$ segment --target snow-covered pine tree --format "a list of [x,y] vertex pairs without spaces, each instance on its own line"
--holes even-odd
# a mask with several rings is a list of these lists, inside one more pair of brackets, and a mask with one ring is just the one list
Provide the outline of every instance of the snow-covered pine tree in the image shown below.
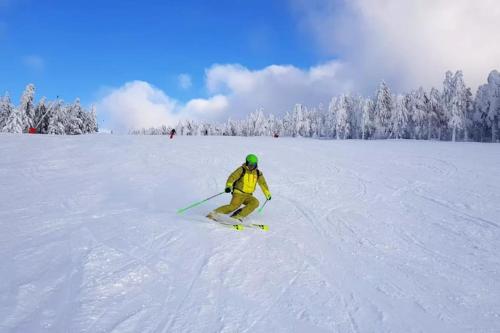
[[391,93],[388,87],[384,81],[382,81],[377,91],[374,108],[375,122],[375,134],[376,138],[387,138],[390,136],[391,120],[392,114],[394,107],[393,98]]
[[196,123],[192,120],[185,120],[184,123],[184,135],[189,136],[193,136],[197,134],[198,128],[199,127],[197,123]]
[[310,125],[306,116],[307,109],[304,105],[300,104],[295,104],[291,116],[291,135],[294,137],[298,135],[305,137],[309,131],[309,127]]
[[10,97],[7,93],[3,98],[2,106],[3,110],[4,117],[4,124],[2,130],[3,132],[14,133],[23,133],[24,127],[24,120],[25,118],[19,109],[15,108],[11,101]]
[[21,114],[23,118],[23,130],[27,130],[30,127],[35,127],[36,123],[35,122],[35,107],[34,105],[35,87],[33,84],[28,84],[25,89],[21,96],[20,103],[18,109]]
[[443,104],[442,103],[442,97],[440,92],[436,88],[432,88],[429,95],[429,111],[428,120],[427,139],[430,140],[435,132],[439,140],[441,139],[441,135],[442,127],[446,126],[446,122]]
[[452,113],[451,111],[454,98],[454,83],[453,74],[450,70],[445,73],[445,78],[443,82],[442,101],[444,108],[445,114],[445,118],[447,122],[448,127],[451,123],[451,119]]
[[465,95],[463,96],[465,105],[465,117],[464,122],[465,120],[464,131],[464,139],[465,141],[469,141],[474,122],[474,106],[473,95],[470,88],[466,87],[465,91]]
[[259,108],[250,114],[247,119],[248,129],[248,135],[251,136],[261,136],[263,133],[266,120],[262,108]]
[[179,121],[175,127],[177,135],[184,135],[184,130],[183,126],[184,128],[182,121]]
[[0,98],[0,132],[3,132],[6,125],[8,119],[14,107],[11,102],[9,93],[5,93],[5,95]]
[[229,136],[236,136],[237,134],[237,123],[230,118],[226,121],[225,126],[224,133]]
[[322,122],[322,116],[317,108],[313,108],[309,110],[308,115],[309,122],[310,126],[309,125],[310,129],[309,137],[313,137],[316,138],[321,136]]
[[156,135],[165,135],[167,134],[163,134],[166,133],[167,126],[165,125],[161,125],[157,130]]
[[302,106],[302,121],[299,127],[298,128],[299,135],[303,137],[311,137],[312,132],[311,127],[312,122],[311,119],[311,113],[309,109],[305,106]]
[[241,135],[241,126],[240,121],[236,120],[229,119],[227,123],[226,127],[228,131],[228,135],[233,136],[237,136]]
[[265,121],[263,127],[262,134],[260,135],[267,136],[272,136],[272,130],[273,124],[275,120],[275,116],[272,114],[271,114],[267,117],[265,117]]
[[[84,132],[87,133],[97,133],[98,131],[98,124],[97,119],[96,110],[94,105],[92,105],[90,111],[90,112],[85,113],[86,117],[85,116],[84,127]],[[169,128],[168,127],[166,136],[170,133],[171,129]]]
[[426,93],[421,86],[417,91],[412,92],[411,96],[412,98],[411,108],[409,113],[411,117],[412,131],[412,139],[423,139],[427,137],[428,123],[429,111],[430,107],[429,98]]
[[467,133],[466,129],[467,129],[467,118],[468,108],[469,104],[467,96],[467,88],[463,80],[463,75],[462,71],[456,71],[454,79],[455,95],[455,99],[457,114],[460,119],[460,124],[456,126],[457,131],[461,129],[464,133],[464,138]]
[[194,131],[193,125],[192,124],[190,120],[185,120],[183,123],[183,135],[190,136],[192,136]]
[[188,135],[194,136],[195,135],[199,135],[200,124],[199,124],[194,120],[190,120],[189,122],[188,120],[187,128],[188,128],[190,133]]
[[412,115],[415,109],[416,102],[415,99],[415,95],[413,91],[412,92],[404,94],[404,98],[405,106],[407,110],[408,114],[408,117],[406,129],[407,138],[409,138],[414,139],[415,135],[415,127],[414,122],[413,115]]
[[161,126],[159,133],[159,135],[163,135],[164,136],[169,134],[169,131],[166,125],[165,124]]
[[57,100],[51,103],[48,115],[49,119],[48,122],[49,122],[47,130],[47,134],[65,135],[66,125],[66,113],[67,109],[64,103],[61,99],[57,99]]
[[315,125],[314,121],[315,113],[315,108],[310,108],[306,107],[304,114],[304,121],[303,132],[304,132],[303,136],[311,138],[311,137],[315,136]]
[[452,132],[452,141],[456,141],[457,132],[463,131],[466,125],[467,101],[467,96],[466,87],[463,81],[463,75],[461,71],[457,71],[454,76],[449,70],[446,74],[445,80],[443,84],[443,98],[447,113],[448,125]]
[[361,96],[349,94],[348,97],[349,103],[349,107],[348,120],[350,129],[350,133],[349,137],[355,139],[360,139],[362,131],[361,127],[363,108],[363,104],[364,100]]
[[370,138],[374,130],[374,103],[369,97],[363,100],[362,106],[361,127],[361,138],[364,140]]
[[47,133],[48,123],[48,118],[47,114],[48,108],[46,104],[46,99],[47,98],[43,97],[42,98],[38,103],[35,108],[35,123],[34,127],[36,127],[38,132],[41,133]]
[[266,118],[265,116],[264,129],[262,135],[267,136],[273,136],[273,132],[274,124],[276,120],[276,116],[272,114],[269,114]]
[[[487,121],[487,112],[489,105],[488,105],[486,96],[487,92],[485,88],[487,88],[487,85],[483,85],[478,88],[474,101],[474,107],[473,124],[472,128],[474,141],[483,142],[486,136],[489,129]],[[491,135],[488,136],[491,138]]]
[[325,118],[326,136],[330,138],[335,138],[336,136],[336,126],[337,118],[336,114],[338,106],[338,97],[334,97],[330,100],[329,104]]
[[477,92],[475,106],[478,108],[481,115],[491,132],[491,138],[492,142],[496,142],[499,140],[499,136],[498,132],[500,125],[500,74],[497,70],[493,70],[488,76],[487,84],[480,86]]
[[392,137],[397,139],[401,139],[405,137],[405,132],[407,131],[408,123],[409,113],[406,106],[407,105],[406,101],[406,97],[403,95],[397,95],[396,98],[394,110],[392,114],[391,124],[392,128],[391,129],[391,133]]
[[273,136],[283,136],[284,134],[284,130],[283,119],[279,117],[274,117],[274,121],[272,124],[271,128],[271,132]]
[[224,134],[223,133],[224,128],[223,124],[216,124],[214,129],[217,136],[218,135],[220,136]]
[[237,135],[240,136],[246,136],[247,130],[247,125],[245,120],[241,119],[236,121],[237,127]]
[[457,103],[456,98],[454,98],[449,110],[450,115],[449,117],[449,121],[448,125],[451,127],[452,131],[452,141],[455,142],[456,140],[456,135],[457,131],[463,128],[463,121],[458,102]]
[[283,117],[282,121],[283,125],[283,135],[286,136],[292,136],[292,118],[289,112],[287,111]]
[[336,139],[346,139],[350,132],[349,115],[350,111],[348,98],[344,95],[340,95],[342,96],[337,100],[336,110],[335,115],[336,113]]
[[265,136],[271,136],[273,135],[272,131],[276,117],[272,114],[271,113],[268,117],[264,116],[263,119],[262,129],[260,131],[260,135]]
[[220,135],[220,130],[218,125],[217,124],[205,123],[203,127],[203,135]]
[[327,137],[326,118],[326,113],[324,109],[323,103],[320,103],[318,106],[315,121],[317,128],[317,136],[322,138]]
[[498,130],[500,126],[500,73],[495,70],[489,74],[488,79],[488,83],[490,94],[490,106],[488,114],[488,118],[492,125],[492,142],[499,142]]
[[74,135],[79,135],[84,133],[84,112],[80,104],[80,100],[77,98],[73,104],[67,106],[66,113],[65,130],[65,134]]
[[211,128],[211,126],[207,123],[196,123],[196,126],[194,126],[195,130],[192,134],[192,135],[197,136],[204,136],[213,135]]
[[246,119],[242,119],[241,122],[241,135],[244,136],[249,136],[249,125],[248,116]]

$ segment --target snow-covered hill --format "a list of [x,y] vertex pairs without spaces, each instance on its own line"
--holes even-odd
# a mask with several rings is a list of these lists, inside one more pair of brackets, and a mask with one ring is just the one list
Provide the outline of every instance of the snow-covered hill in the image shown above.
[[[100,135],[71,137],[0,135],[0,332],[500,332],[500,144],[399,141],[328,141],[286,138],[184,137],[179,138]],[[273,198],[257,220],[270,225],[270,232],[252,229],[236,231],[205,221],[204,213],[230,200],[227,194],[178,216],[175,210],[223,190],[227,175],[240,164],[248,152],[259,155]]]

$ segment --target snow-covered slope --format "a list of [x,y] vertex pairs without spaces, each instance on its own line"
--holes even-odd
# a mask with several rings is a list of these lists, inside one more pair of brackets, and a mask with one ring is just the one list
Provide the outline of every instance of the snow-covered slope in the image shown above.
[[[11,332],[499,332],[500,327],[500,144],[399,141],[329,141],[283,138],[183,137],[178,138],[100,135],[71,137],[0,135],[0,332]],[[202,215],[229,200],[228,194],[178,216],[175,210],[223,190],[226,178],[250,152],[257,154],[274,198],[256,219],[271,226],[270,232],[249,229],[239,232],[206,221]]]

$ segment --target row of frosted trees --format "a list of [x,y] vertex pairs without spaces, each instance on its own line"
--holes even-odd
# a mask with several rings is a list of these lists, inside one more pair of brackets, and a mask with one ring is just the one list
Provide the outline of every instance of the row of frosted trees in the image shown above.
[[[490,141],[497,142],[500,116],[500,73],[495,70],[490,73],[486,84],[479,87],[475,96],[465,84],[461,71],[446,73],[441,91],[435,88],[427,91],[422,88],[405,94],[393,94],[383,81],[372,99],[356,95],[343,95],[332,98],[327,108],[321,105],[311,108],[298,104],[281,118],[271,114],[266,116],[261,108],[242,120],[229,120],[221,124],[201,123],[189,120],[180,123],[175,127],[179,135],[218,135],[241,136],[293,136],[345,139],[421,139],[477,141]],[[158,128],[135,130],[131,134],[148,134],[165,135],[170,133],[171,127],[162,126]]]
[[89,112],[82,107],[78,98],[73,104],[65,104],[60,98],[53,101],[47,101],[44,97],[35,105],[35,85],[29,84],[26,88],[21,97],[19,105],[15,106],[11,101],[10,96],[6,93],[0,100],[0,132],[17,133],[25,133],[31,128],[35,129],[37,133],[48,134],[80,134],[93,133],[98,131],[96,115],[94,108]]

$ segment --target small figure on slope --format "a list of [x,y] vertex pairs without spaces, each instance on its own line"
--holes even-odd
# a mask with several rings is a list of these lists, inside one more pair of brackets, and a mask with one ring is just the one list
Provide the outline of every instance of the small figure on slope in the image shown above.
[[176,135],[176,130],[174,129],[172,129],[170,133],[170,139],[173,139],[174,135]]
[[[231,202],[227,205],[222,206],[209,213],[206,217],[217,220],[218,214],[231,214],[232,218],[237,219],[241,221],[256,209],[259,205],[258,199],[253,196],[257,183],[259,184],[267,200],[271,200],[271,194],[269,190],[265,179],[262,172],[257,168],[258,162],[257,156],[251,154],[246,157],[246,162],[232,173],[227,180],[225,191],[227,193],[232,193],[232,197]],[[240,208],[241,204],[245,207]]]

